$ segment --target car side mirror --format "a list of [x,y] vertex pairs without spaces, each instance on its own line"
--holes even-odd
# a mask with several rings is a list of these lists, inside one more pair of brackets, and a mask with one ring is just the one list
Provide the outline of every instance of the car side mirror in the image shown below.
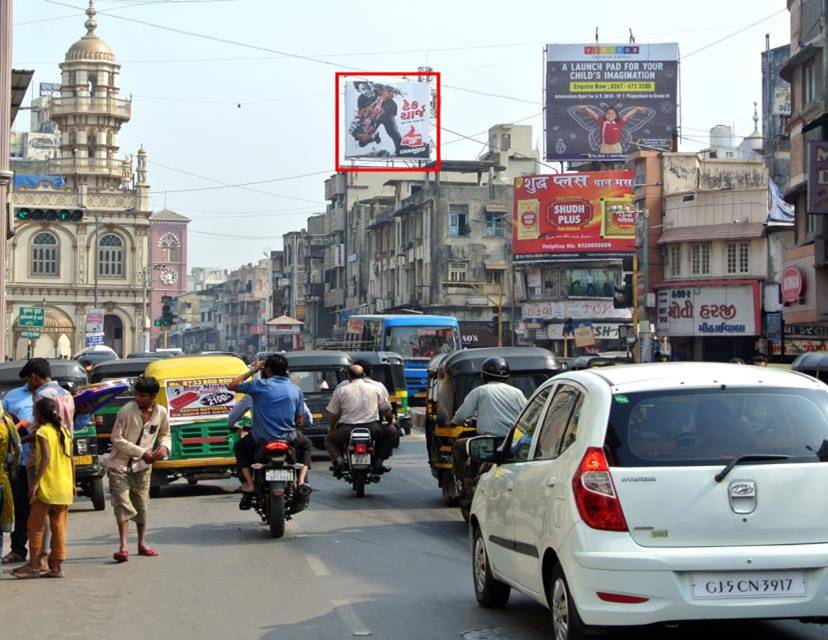
[[499,453],[498,449],[501,443],[501,438],[496,436],[478,436],[469,439],[466,444],[467,452],[470,459],[476,462],[481,462],[496,463],[499,459]]

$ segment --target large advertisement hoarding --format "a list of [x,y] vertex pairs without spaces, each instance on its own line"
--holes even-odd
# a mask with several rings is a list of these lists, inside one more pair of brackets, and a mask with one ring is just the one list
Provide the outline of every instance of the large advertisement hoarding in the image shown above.
[[432,115],[430,86],[428,82],[409,81],[381,82],[368,79],[355,78],[346,82],[344,94],[345,104],[345,158],[429,159],[432,148],[430,126]]
[[546,46],[545,112],[546,158],[550,160],[619,160],[636,149],[636,143],[644,149],[669,149],[677,120],[678,44],[664,44],[594,45],[552,44]]
[[634,254],[635,230],[635,217],[632,188],[634,171],[605,171],[598,172],[526,176],[515,179],[513,223],[513,250],[515,262],[570,262],[574,260],[617,259]]

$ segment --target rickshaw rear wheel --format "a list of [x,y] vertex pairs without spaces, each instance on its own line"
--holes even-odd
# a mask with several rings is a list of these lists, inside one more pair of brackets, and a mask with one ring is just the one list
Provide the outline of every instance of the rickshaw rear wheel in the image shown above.
[[105,509],[106,501],[103,484],[103,478],[96,478],[92,481],[90,496],[93,506],[96,511],[101,511]]
[[440,477],[440,486],[442,493],[442,501],[444,506],[450,507],[457,506],[457,500],[453,476],[450,472],[444,471]]

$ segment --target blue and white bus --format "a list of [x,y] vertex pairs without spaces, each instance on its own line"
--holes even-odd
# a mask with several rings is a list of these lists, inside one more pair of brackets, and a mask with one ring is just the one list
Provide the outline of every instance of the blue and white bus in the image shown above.
[[423,404],[426,396],[427,376],[426,368],[430,359],[436,355],[462,349],[458,319],[448,316],[410,314],[412,315],[354,315],[348,319],[346,331],[346,349],[350,351],[366,350],[395,352],[404,357],[406,385],[411,404]]

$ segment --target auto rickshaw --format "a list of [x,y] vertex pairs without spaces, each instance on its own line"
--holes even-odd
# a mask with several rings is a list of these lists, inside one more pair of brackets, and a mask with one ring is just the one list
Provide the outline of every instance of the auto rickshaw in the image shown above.
[[429,363],[427,399],[425,420],[426,442],[431,470],[441,489],[444,504],[448,506],[460,506],[462,513],[467,515],[473,493],[473,480],[470,487],[462,478],[455,478],[453,472],[452,453],[455,440],[477,435],[474,423],[454,424],[450,421],[471,390],[483,383],[481,369],[484,361],[490,357],[499,356],[505,358],[509,364],[511,372],[508,383],[521,390],[527,398],[548,378],[562,371],[563,367],[551,352],[545,349],[533,347],[499,347],[464,350],[438,356]]
[[147,366],[159,358],[127,358],[129,359],[105,361],[94,366],[88,375],[90,384],[119,380],[123,380],[129,384],[129,390],[116,398],[104,407],[94,413],[99,453],[103,454],[109,452],[111,446],[110,439],[112,430],[117,414],[123,406],[133,399],[133,386],[136,379],[143,374]]
[[821,381],[828,383],[828,353],[824,352],[809,352],[798,355],[791,365],[791,370],[807,374]]
[[[106,501],[103,484],[103,479],[105,471],[99,454],[95,424],[92,420],[75,421],[73,428],[73,459],[75,467],[76,484],[83,495],[91,499],[94,509],[98,511],[105,509]],[[53,380],[65,389],[73,393],[79,388],[88,384],[87,375],[82,365],[77,360],[53,359],[49,358],[49,362]],[[7,392],[24,384],[18,375],[21,368],[26,364],[26,360],[17,360],[0,364],[0,397],[4,397]]]
[[144,376],[157,378],[161,386],[157,401],[168,409],[172,440],[170,456],[167,460],[158,461],[153,464],[150,492],[151,497],[158,497],[162,487],[179,478],[186,478],[191,485],[202,479],[227,478],[235,472],[234,446],[238,436],[237,432],[228,430],[227,419],[232,408],[241,396],[227,389],[227,385],[235,378],[249,369],[238,357],[222,355],[196,355],[154,360],[145,367]]
[[397,417],[398,428],[407,435],[410,435],[412,426],[412,417],[409,405],[405,377],[404,360],[402,356],[393,352],[362,351],[358,352],[350,352],[349,355],[354,362],[361,360],[368,362],[372,369],[371,378],[384,384],[388,392],[390,401]]
[[302,389],[306,403],[313,418],[313,425],[304,425],[301,432],[312,441],[315,448],[324,450],[324,443],[329,427],[329,423],[326,408],[337,385],[346,378],[345,368],[354,363],[347,353],[340,351],[294,351],[286,354],[290,379]]
[[581,370],[585,369],[610,366],[624,364],[631,364],[630,358],[622,358],[594,355],[580,356],[572,358],[567,368],[569,370]]

